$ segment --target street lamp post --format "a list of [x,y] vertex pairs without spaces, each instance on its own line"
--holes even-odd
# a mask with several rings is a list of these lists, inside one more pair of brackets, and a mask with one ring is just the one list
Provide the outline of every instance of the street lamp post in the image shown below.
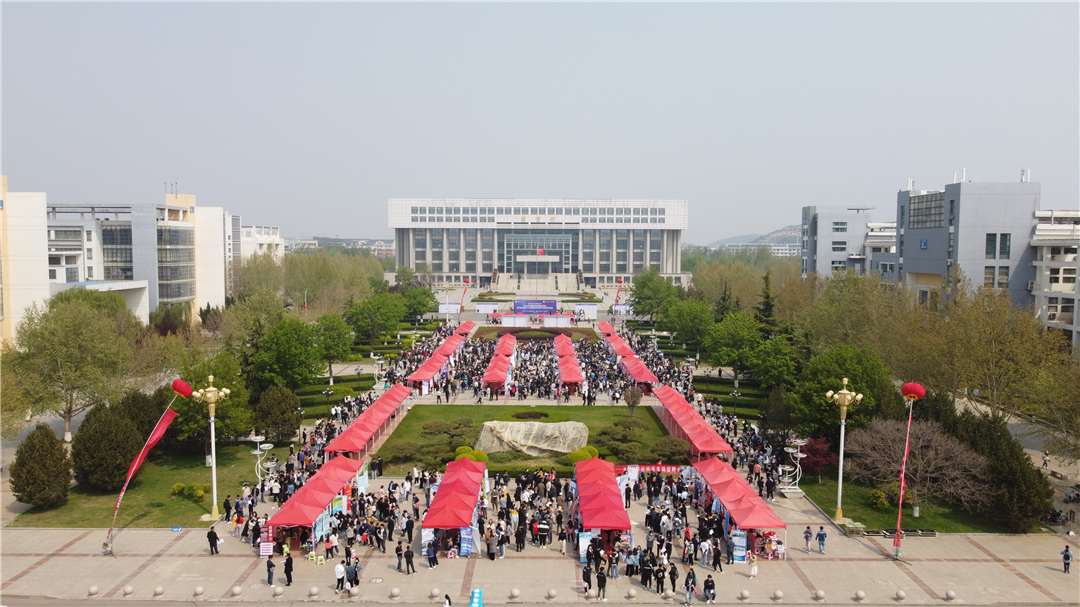
[[211,440],[212,495],[212,516],[215,521],[219,518],[216,467],[216,441],[215,420],[216,406],[217,402],[229,399],[230,392],[228,388],[217,389],[213,385],[214,379],[212,375],[207,377],[208,387],[194,392],[193,396],[199,402],[204,402],[208,404]]
[[843,387],[841,391],[837,392],[830,391],[826,393],[826,398],[831,401],[837,403],[840,407],[841,422],[838,481],[838,489],[837,506],[835,518],[836,523],[842,523],[843,519],[842,512],[842,489],[844,454],[845,434],[847,407],[854,403],[860,403],[864,396],[847,390],[848,378],[843,378]]
[[322,393],[326,398],[326,402],[328,413],[329,416],[329,399],[332,394],[333,394],[333,390],[329,388],[326,389],[322,391]]

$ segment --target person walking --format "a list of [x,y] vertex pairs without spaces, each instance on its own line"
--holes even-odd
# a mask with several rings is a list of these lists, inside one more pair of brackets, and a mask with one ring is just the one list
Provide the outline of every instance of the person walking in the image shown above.
[[696,575],[692,567],[688,569],[683,585],[685,592],[685,605],[690,606],[694,597],[696,582]]
[[707,579],[703,582],[703,592],[706,599],[706,603],[715,603],[715,598],[716,594],[715,587],[715,582],[711,575],[707,575]]
[[398,541],[397,545],[395,549],[395,554],[397,557],[397,570],[399,573],[403,573],[402,566],[402,562],[404,551],[404,549],[402,545],[402,541]]
[[803,537],[805,541],[805,550],[808,555],[811,551],[811,542],[813,538],[813,533],[810,526],[807,526],[803,533]]
[[656,593],[662,595],[664,592],[664,588],[666,576],[666,570],[665,565],[661,564],[657,566],[654,574],[656,586]]
[[412,550],[411,546],[407,546],[403,554],[405,562],[405,575],[411,575],[410,572],[415,575],[416,571],[414,564],[414,553]]
[[335,566],[335,570],[336,584],[335,593],[339,593],[344,590],[345,574],[345,562],[343,559],[339,564]]
[[1070,564],[1073,559],[1073,555],[1068,545],[1066,545],[1064,550],[1061,553],[1063,560],[1063,567],[1064,573],[1070,573]]
[[607,577],[603,569],[599,569],[596,573],[597,594],[597,598],[606,603],[606,589]]
[[750,572],[749,579],[753,579],[758,574],[757,558],[756,553],[750,552],[747,558],[747,562],[750,567]]
[[207,538],[209,543],[211,555],[218,554],[218,543],[219,539],[214,527],[212,526],[207,534]]
[[286,582],[285,586],[291,586],[292,581],[293,563],[293,558],[291,553],[286,556],[283,571],[285,576]]
[[727,559],[726,564],[733,565],[734,563],[734,553],[735,545],[733,540],[729,534],[726,539]]
[[817,540],[820,554],[825,554],[825,542],[827,535],[824,530],[823,526],[819,526],[819,531],[816,535]]
[[591,584],[591,578],[592,570],[589,564],[589,561],[587,561],[583,567],[582,572],[582,580],[585,594],[588,599],[588,592],[590,588]]
[[274,588],[274,584],[273,580],[274,576],[274,569],[277,567],[273,561],[273,557],[271,554],[267,561],[267,584],[270,588]]

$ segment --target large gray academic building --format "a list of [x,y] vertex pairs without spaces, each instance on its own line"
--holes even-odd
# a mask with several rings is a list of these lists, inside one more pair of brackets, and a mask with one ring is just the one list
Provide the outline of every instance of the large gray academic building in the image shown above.
[[549,199],[390,199],[389,204],[389,226],[395,230],[397,264],[428,274],[435,283],[460,283],[467,277],[473,285],[488,286],[494,273],[532,277],[565,276],[558,289],[572,291],[580,277],[581,286],[593,287],[632,281],[633,274],[653,268],[676,283],[683,283],[687,277],[681,273],[681,232],[688,227],[688,201],[679,200]]

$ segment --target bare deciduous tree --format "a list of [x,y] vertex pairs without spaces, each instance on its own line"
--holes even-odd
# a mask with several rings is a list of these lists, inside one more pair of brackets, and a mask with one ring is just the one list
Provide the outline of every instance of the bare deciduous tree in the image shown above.
[[[914,505],[938,500],[961,503],[968,510],[976,511],[986,506],[989,501],[985,459],[964,444],[946,434],[937,422],[914,421],[911,430],[910,450],[906,469],[907,491]],[[898,482],[905,442],[905,423],[893,420],[874,419],[869,426],[853,432],[847,440],[846,450],[852,459],[849,473],[852,478],[876,486]]]

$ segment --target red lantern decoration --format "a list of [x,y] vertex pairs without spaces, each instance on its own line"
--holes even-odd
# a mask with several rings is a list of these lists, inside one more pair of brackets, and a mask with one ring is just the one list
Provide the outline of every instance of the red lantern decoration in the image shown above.
[[619,284],[621,284],[623,283],[623,279],[621,278],[617,278],[616,282]]
[[463,279],[465,284],[469,284],[470,283],[470,279],[467,277],[466,277]]
[[926,394],[925,388],[916,383],[905,383],[901,391],[904,398],[914,401],[924,398]]
[[177,379],[172,382],[172,390],[178,395],[185,398],[189,398],[193,394],[193,389],[187,383],[180,379]]
[[545,253],[543,249],[537,249],[537,255],[543,256]]

